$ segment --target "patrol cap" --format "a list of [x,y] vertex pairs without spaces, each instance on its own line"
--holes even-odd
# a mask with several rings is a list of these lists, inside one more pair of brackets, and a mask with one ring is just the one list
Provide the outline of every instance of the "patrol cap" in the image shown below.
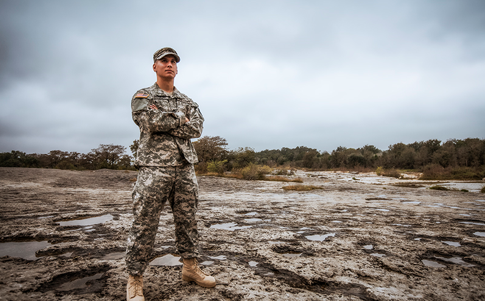
[[177,64],[180,60],[180,58],[175,50],[169,47],[165,47],[155,52],[153,56],[154,62],[157,60],[161,59],[165,56],[169,55],[173,55],[175,57]]

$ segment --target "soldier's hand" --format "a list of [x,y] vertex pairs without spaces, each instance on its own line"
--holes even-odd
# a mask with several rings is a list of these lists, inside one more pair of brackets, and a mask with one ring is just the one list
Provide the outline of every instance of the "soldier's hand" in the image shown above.
[[150,109],[157,110],[158,109],[156,105],[154,104],[153,104],[149,106]]
[[186,117],[185,119],[185,123],[188,123],[190,120]]

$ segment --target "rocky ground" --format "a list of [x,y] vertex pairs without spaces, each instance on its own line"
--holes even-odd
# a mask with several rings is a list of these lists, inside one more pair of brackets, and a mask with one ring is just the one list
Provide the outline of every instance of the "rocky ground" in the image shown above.
[[[401,181],[401,186],[395,186],[396,180],[367,174],[297,171],[306,184],[322,188],[307,192],[285,191],[281,188],[292,183],[265,181],[252,181],[204,176],[198,178],[200,186],[199,220],[201,255],[199,261],[217,280],[218,285],[210,290],[180,280],[181,267],[174,244],[174,226],[169,206],[163,211],[152,262],[143,277],[146,300],[481,300],[485,300],[484,261],[484,194],[472,189],[468,192],[431,190],[418,181]],[[0,299],[5,300],[124,300],[127,275],[123,259],[127,234],[131,221],[131,191],[137,172],[103,170],[91,171],[73,171],[42,169],[0,168]]]

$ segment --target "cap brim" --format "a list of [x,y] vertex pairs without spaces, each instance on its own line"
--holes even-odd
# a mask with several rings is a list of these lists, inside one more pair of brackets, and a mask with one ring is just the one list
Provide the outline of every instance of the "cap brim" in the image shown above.
[[175,53],[169,52],[165,52],[167,53],[164,53],[155,59],[158,60],[159,60],[168,55],[173,55],[176,59],[177,64],[179,61],[180,63],[180,57]]

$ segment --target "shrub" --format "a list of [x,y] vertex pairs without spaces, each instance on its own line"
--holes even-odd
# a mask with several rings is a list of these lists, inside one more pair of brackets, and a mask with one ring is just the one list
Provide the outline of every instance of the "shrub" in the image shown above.
[[379,168],[378,166],[375,172],[378,176],[381,176],[383,173],[383,169],[380,165]]
[[208,171],[208,164],[205,162],[201,162],[195,165],[195,170],[196,174],[206,174]]
[[401,176],[401,175],[397,170],[393,169],[388,169],[390,170],[386,170],[381,174],[384,176],[398,178],[402,177]]
[[281,188],[285,190],[303,191],[308,191],[316,189],[322,189],[322,187],[320,187],[309,185],[294,185],[290,186],[285,186]]
[[451,168],[453,167],[443,168],[442,166],[435,164],[429,164],[423,168],[423,173],[420,179],[425,180],[480,180],[484,178],[484,167],[477,168],[467,167],[459,167]]
[[223,175],[225,171],[225,165],[227,161],[228,160],[225,160],[221,161],[213,161],[208,164],[207,169],[208,172],[216,173],[219,175]]
[[447,191],[451,189],[448,188],[443,186],[437,185],[429,187],[429,189],[436,190],[443,190]]

